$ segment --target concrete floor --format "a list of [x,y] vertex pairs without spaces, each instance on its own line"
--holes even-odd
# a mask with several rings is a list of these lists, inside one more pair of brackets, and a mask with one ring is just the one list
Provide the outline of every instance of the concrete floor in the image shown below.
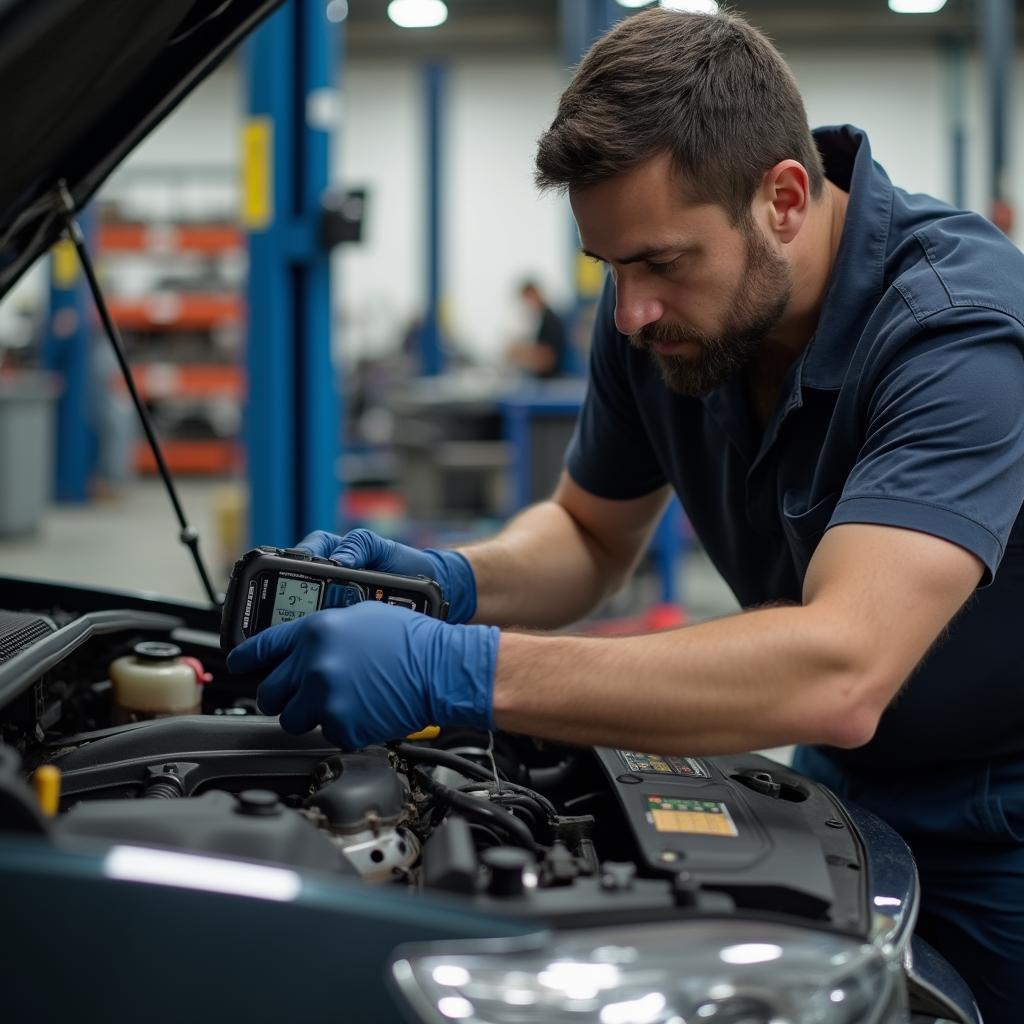
[[[55,505],[47,509],[37,532],[28,536],[0,539],[0,572],[111,588],[153,592],[180,599],[204,601],[204,595],[189,552],[178,540],[179,528],[168,497],[158,481],[144,480],[129,484],[118,498],[79,505]],[[177,482],[180,496],[191,524],[200,531],[202,550],[218,585],[224,585],[224,573],[213,572],[218,559],[215,529],[214,503],[220,484],[187,480]]]
[[[30,536],[0,539],[0,572],[6,575],[62,580],[106,588],[150,592],[204,603],[204,595],[188,551],[178,540],[178,525],[165,491],[156,480],[139,480],[127,486],[118,499],[73,506],[48,507],[37,532]],[[223,589],[231,564],[239,552],[220,550],[216,512],[225,484],[203,480],[180,480],[177,486],[190,523],[201,533],[201,547],[216,587]],[[739,606],[702,551],[696,548],[687,555],[680,570],[679,587],[691,622],[733,613]],[[789,761],[791,747],[768,752],[770,756]]]

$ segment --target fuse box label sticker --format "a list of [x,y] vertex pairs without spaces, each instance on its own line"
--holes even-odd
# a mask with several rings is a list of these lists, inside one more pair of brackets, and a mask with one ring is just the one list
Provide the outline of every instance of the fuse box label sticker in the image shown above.
[[649,823],[660,833],[669,833],[731,837],[738,837],[738,830],[726,804],[722,802],[685,799],[648,794],[646,816]]
[[619,754],[629,771],[638,773],[662,775],[674,775],[691,778],[710,778],[709,772],[700,761],[689,757],[665,756],[625,750],[619,750]]

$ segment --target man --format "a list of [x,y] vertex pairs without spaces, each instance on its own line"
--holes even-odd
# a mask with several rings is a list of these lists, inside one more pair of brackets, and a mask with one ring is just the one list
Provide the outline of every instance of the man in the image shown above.
[[[984,219],[893,188],[856,128],[824,129],[811,136],[792,74],[768,41],[738,18],[651,10],[624,21],[586,55],[538,148],[538,182],[567,189],[585,250],[609,265],[610,277],[595,329],[588,396],[555,495],[515,518],[497,538],[461,551],[414,551],[368,533],[311,536],[305,545],[345,563],[437,577],[452,600],[453,625],[374,604],[326,613],[258,635],[232,655],[232,667],[270,670],[258,698],[292,732],[317,726],[344,747],[401,735],[430,722],[506,728],[572,742],[699,756],[800,742],[797,766],[888,819],[914,848],[924,886],[922,932],[966,975],[990,1024],[1017,1021],[1024,996],[1024,703],[1020,695],[1024,591],[1024,327],[1024,258]],[[712,559],[749,612],[656,635],[608,639],[501,632],[492,624],[545,630],[580,618],[620,585],[635,566],[673,487]]]
[[527,279],[520,287],[520,296],[537,321],[533,339],[529,341],[512,343],[506,350],[506,357],[510,362],[540,379],[554,378],[564,372],[568,340],[564,323],[549,305],[535,282]]

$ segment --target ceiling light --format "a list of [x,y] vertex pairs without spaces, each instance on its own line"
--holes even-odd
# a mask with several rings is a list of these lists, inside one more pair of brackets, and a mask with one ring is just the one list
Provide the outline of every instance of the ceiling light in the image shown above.
[[617,2],[620,6],[628,8],[637,8],[645,6],[653,2],[653,0],[617,0]]
[[888,0],[888,6],[893,12],[903,14],[930,14],[938,12],[945,6],[947,0]]
[[719,12],[719,4],[714,0],[660,0],[662,7],[669,10],[691,13],[713,15]]
[[388,6],[387,11],[389,17],[397,26],[405,28],[427,28],[439,26],[446,21],[448,14],[447,5],[441,0],[391,0]]
[[339,23],[345,20],[349,12],[348,4],[348,0],[330,0],[326,7],[326,16],[329,21],[333,23]]

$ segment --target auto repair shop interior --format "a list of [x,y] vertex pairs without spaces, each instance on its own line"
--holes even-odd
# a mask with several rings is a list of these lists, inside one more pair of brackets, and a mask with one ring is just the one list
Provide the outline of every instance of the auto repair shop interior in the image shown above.
[[[262,631],[370,601],[406,606],[477,638],[458,606],[451,550],[481,542],[556,489],[584,405],[607,268],[589,255],[565,190],[537,188],[534,159],[579,61],[603,34],[655,10],[723,18],[714,0],[167,0],[12,0],[0,4],[0,123],[8,140],[0,191],[0,873],[6,936],[0,987],[10,1020],[288,1020],[774,1024],[978,1024],[982,987],[967,960],[919,927],[921,884],[905,834],[792,765],[797,736],[767,734],[755,752],[622,749],[458,718],[403,727],[399,735],[284,728],[255,694],[268,668],[228,671],[226,652]],[[735,0],[727,8],[767,35],[793,70],[810,125],[857,125],[895,186],[974,212],[1014,243],[1013,206],[1024,162],[1016,0]],[[554,634],[617,641],[738,615],[742,605],[675,494],[658,512],[626,583]],[[346,566],[436,580],[435,584],[345,573],[334,542],[296,547],[314,529],[341,537],[358,528],[406,546]],[[1024,907],[1024,859],[1015,890],[1007,905]]]

